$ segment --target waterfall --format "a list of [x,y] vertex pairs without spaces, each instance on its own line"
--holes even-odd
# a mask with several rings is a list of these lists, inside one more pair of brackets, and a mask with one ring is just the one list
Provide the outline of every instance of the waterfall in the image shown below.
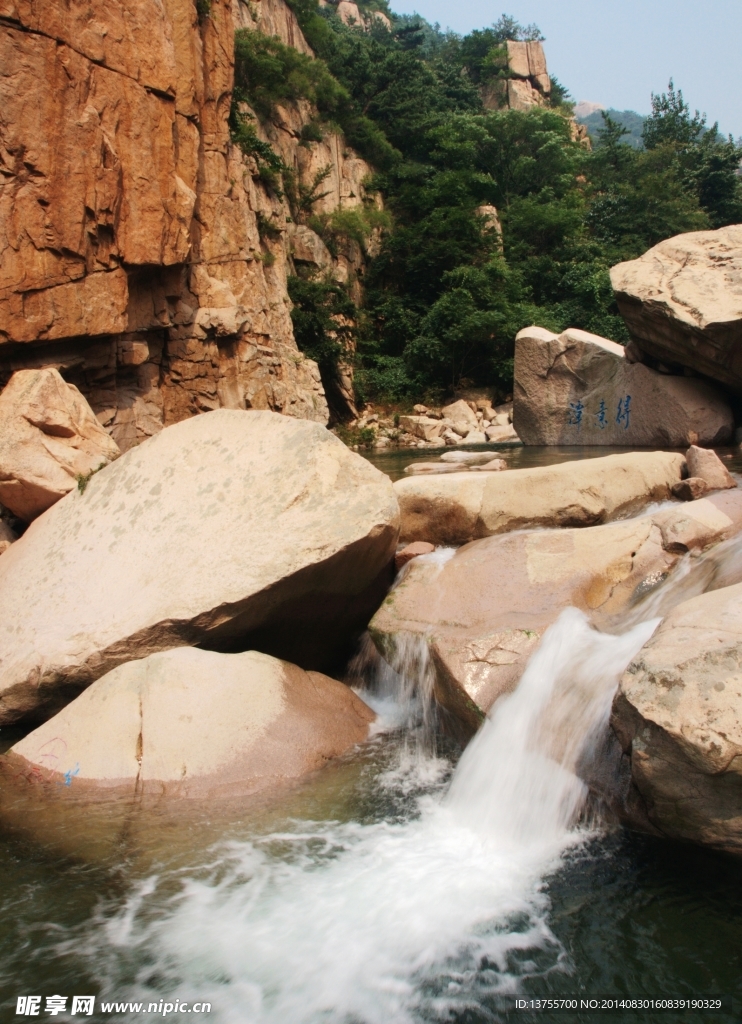
[[591,628],[584,613],[569,607],[543,637],[516,690],[498,701],[461,758],[445,802],[460,821],[514,848],[559,841],[578,817],[587,796],[587,787],[577,774],[578,764],[589,756],[591,747],[602,741],[619,675],[658,626],[659,618],[647,621],[618,636],[600,633]]
[[402,636],[388,665],[365,640],[348,676],[380,714],[376,736],[365,750],[355,810],[350,799],[320,821],[290,816],[268,834],[258,828],[194,854],[191,862],[139,878],[124,897],[101,905],[91,920],[58,942],[48,955],[83,957],[102,991],[121,1000],[207,1000],[213,1004],[210,1019],[217,1024],[415,1024],[426,1020],[496,1020],[507,998],[555,971],[569,970],[569,958],[550,928],[547,880],[593,831],[582,821],[588,793],[579,771],[602,748],[614,690],[623,671],[673,604],[706,589],[735,582],[742,569],[742,542],[734,541],[701,558],[688,557],[605,634],[592,628],[583,612],[568,608],[545,633],[516,690],[498,701],[454,768],[430,740],[434,729],[433,675],[424,639]]

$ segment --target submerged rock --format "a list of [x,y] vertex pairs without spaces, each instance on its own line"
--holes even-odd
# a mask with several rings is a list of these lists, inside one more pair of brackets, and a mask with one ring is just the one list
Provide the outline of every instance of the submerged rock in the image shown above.
[[735,423],[727,399],[708,382],[692,378],[662,374],[640,363],[629,362],[621,345],[580,330],[568,329],[558,336],[542,328],[529,326],[516,336],[514,372],[514,426],[524,445],[569,445],[682,446],[699,443],[712,445],[724,443],[732,437]]
[[57,370],[48,368],[16,371],[0,395],[0,501],[15,515],[26,522],[34,519],[77,486],[77,477],[86,477],[120,455],[118,445],[101,426],[91,408],[76,387],[65,382]]
[[522,531],[478,540],[461,548],[449,558],[414,562],[371,621],[369,629],[378,649],[393,666],[398,664],[411,638],[430,649],[438,701],[470,731],[474,731],[497,698],[515,687],[544,630],[553,623],[564,608],[572,605],[588,613],[596,625],[612,624],[614,618],[663,581],[684,553],[700,551],[742,530],[742,492],[736,490],[623,522],[580,529]]
[[631,664],[622,679],[613,706],[611,724],[627,763],[631,783],[617,809],[626,823],[640,829],[742,855],[742,583],[695,597],[675,607]]
[[647,354],[663,362],[685,366],[742,393],[742,225],[733,225],[714,230],[681,234],[661,242],[638,259],[618,264],[609,272],[618,307],[637,346]]
[[559,527],[596,525],[638,511],[648,502],[670,498],[672,486],[681,479],[685,466],[684,456],[675,453],[650,452],[616,455],[531,469],[512,470],[500,473],[462,473],[414,477],[397,481],[393,485],[401,507],[401,540],[425,540],[434,544],[462,544],[478,538],[535,526]]
[[169,427],[91,478],[84,493],[72,492],[39,518],[0,560],[0,723],[47,718],[97,678],[124,662],[187,643],[222,650],[259,649],[307,668],[326,669],[353,643],[384,596],[392,577],[398,534],[398,505],[389,479],[318,424],[270,413],[218,410]]
[[121,665],[98,680],[62,711],[18,742],[0,762],[5,778],[49,796],[78,800],[98,800],[113,797],[175,797],[206,798],[240,796],[275,787],[315,770],[366,738],[375,714],[347,685],[260,653],[223,654],[184,647]]

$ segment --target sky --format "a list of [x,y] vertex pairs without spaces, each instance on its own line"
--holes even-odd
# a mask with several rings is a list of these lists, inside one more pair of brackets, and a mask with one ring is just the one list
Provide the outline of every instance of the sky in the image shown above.
[[651,93],[664,91],[671,76],[692,109],[707,113],[709,125],[718,120],[721,133],[742,137],[742,0],[500,0],[494,5],[486,0],[461,0],[453,4],[444,0],[389,0],[395,13],[419,13],[429,21],[462,33],[492,24],[505,11],[523,24],[536,23],[547,40],[544,45],[549,72],[568,88],[575,99],[597,102],[619,110],[630,109],[646,115],[651,109]]

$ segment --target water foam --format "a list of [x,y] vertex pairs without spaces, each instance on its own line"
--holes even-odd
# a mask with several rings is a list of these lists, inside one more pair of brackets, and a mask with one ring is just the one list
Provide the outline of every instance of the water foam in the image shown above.
[[[447,792],[440,757],[400,744],[400,755],[375,784],[417,794],[403,819],[290,824],[284,831],[242,842],[221,843],[207,863],[146,878],[119,906],[104,906],[74,942],[108,993],[145,1002],[168,998],[211,1001],[213,1020],[227,1024],[411,1024],[416,1021],[450,1019],[450,1014],[479,1007],[487,1018],[499,995],[516,992],[527,978],[567,967],[566,956],[547,925],[548,903],[543,881],[584,833],[574,830],[587,791],[575,772],[581,756],[605,726],[618,676],[657,625],[646,622],[619,636],[595,633],[580,612],[569,608],[546,634],[515,693],[500,701],[463,756]],[[407,677],[400,692],[401,722],[418,696]],[[385,676],[376,697],[388,700],[394,676]],[[408,661],[424,679],[427,668],[419,653]]]

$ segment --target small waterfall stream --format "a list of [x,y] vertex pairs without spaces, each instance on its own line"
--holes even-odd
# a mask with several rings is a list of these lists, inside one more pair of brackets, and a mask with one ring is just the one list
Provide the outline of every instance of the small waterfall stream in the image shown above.
[[454,768],[430,740],[436,731],[432,678],[425,645],[419,639],[400,646],[394,671],[367,644],[350,669],[380,716],[375,744],[391,743],[392,754],[365,781],[394,810],[340,820],[290,819],[280,831],[219,843],[197,864],[150,873],[114,904],[102,901],[94,918],[59,941],[50,953],[82,955],[102,990],[121,999],[152,1001],[173,997],[212,1002],[211,1020],[226,1024],[402,1024],[459,1019],[475,1022],[492,1020],[501,999],[517,994],[528,981],[571,969],[569,958],[550,928],[547,880],[594,831],[582,818],[588,794],[577,768],[604,739],[613,694],[621,673],[673,604],[732,577],[742,562],[742,545],[738,542],[706,559],[692,560],[606,634],[593,630],[582,612],[567,608],[545,634],[516,691],[499,701]]

